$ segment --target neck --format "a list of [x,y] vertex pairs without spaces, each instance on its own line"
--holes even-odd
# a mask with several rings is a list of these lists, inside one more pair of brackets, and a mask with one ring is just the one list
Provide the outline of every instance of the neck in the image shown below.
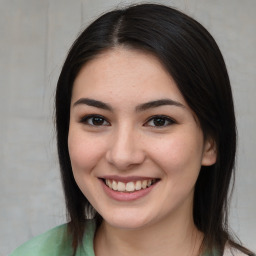
[[163,220],[159,223],[145,226],[139,229],[121,229],[114,227],[103,221],[96,234],[94,244],[96,256],[118,256],[138,255],[157,256],[198,256],[203,236],[203,235],[195,226],[192,218],[175,218],[175,221],[169,219]]

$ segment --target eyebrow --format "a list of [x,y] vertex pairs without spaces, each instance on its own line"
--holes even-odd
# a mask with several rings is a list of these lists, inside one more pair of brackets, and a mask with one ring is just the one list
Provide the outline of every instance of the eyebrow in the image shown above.
[[149,109],[158,107],[168,105],[180,107],[185,108],[185,106],[179,102],[169,99],[158,99],[160,100],[156,100],[141,104],[136,107],[136,111],[139,112],[144,111]]
[[108,104],[101,101],[96,100],[87,98],[82,98],[80,99],[73,104],[73,106],[77,106],[78,105],[83,104],[94,107],[110,111],[113,111],[113,108]]
[[[185,108],[185,106],[179,102],[169,99],[160,99],[158,100],[150,101],[136,106],[135,111],[138,112],[139,112],[154,108],[167,105],[175,106]],[[94,107],[110,111],[113,111],[113,108],[108,104],[101,101],[96,100],[88,98],[81,98],[74,103],[73,106],[77,106],[78,105],[83,104]]]

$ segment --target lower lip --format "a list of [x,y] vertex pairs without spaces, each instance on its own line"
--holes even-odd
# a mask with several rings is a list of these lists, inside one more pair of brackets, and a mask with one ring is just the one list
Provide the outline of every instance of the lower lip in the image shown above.
[[111,189],[107,186],[103,180],[101,180],[103,187],[104,190],[109,197],[115,200],[120,201],[129,201],[136,200],[145,196],[148,195],[158,182],[144,189],[132,192],[123,192],[115,191]]

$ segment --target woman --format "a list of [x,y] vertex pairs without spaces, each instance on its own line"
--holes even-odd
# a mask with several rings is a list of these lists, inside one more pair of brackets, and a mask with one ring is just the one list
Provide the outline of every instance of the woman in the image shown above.
[[56,228],[36,238],[19,248],[12,255],[145,255],[253,255],[250,251],[233,241],[228,229],[228,192],[233,171],[236,148],[236,128],[232,96],[229,79],[223,58],[213,38],[198,22],[176,10],[164,6],[152,4],[142,4],[106,13],[90,25],[73,44],[62,69],[56,90],[56,123],[59,158],[68,214],[68,224]]

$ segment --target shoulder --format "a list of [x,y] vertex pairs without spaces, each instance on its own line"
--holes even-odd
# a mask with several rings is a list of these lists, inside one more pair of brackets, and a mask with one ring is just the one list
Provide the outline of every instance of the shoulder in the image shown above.
[[72,252],[71,239],[67,231],[67,223],[62,225],[54,228],[50,230],[43,234],[33,238],[27,242],[16,249],[10,256],[45,256],[52,255],[50,256],[59,255],[65,256],[67,255],[71,255]]

